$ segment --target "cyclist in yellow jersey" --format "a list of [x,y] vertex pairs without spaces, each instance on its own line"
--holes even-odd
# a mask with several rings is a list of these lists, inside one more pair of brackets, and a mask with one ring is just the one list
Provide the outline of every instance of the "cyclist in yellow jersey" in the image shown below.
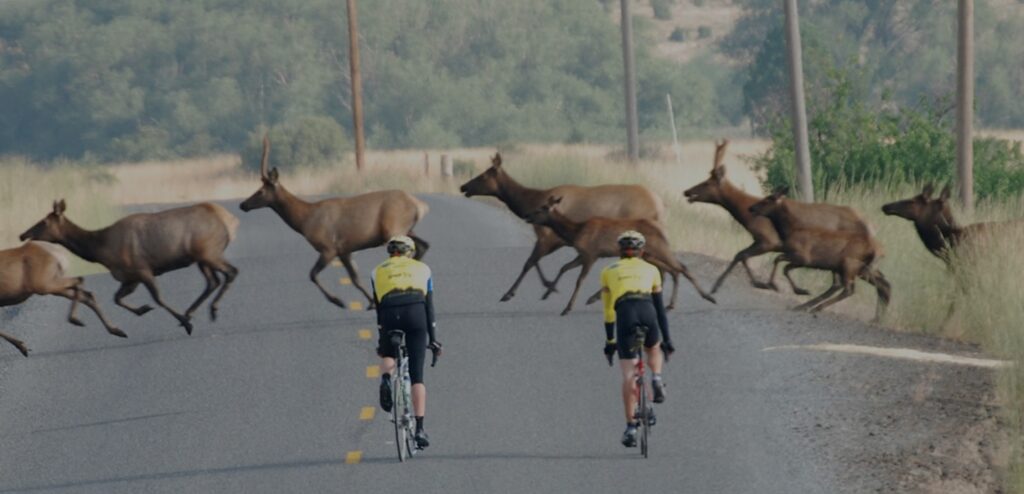
[[[627,447],[635,447],[637,443],[637,423],[634,416],[636,384],[635,368],[637,356],[633,350],[634,329],[638,326],[646,326],[649,330],[644,342],[647,363],[653,375],[651,382],[654,403],[661,403],[666,399],[661,374],[664,354],[674,353],[661,291],[661,273],[657,268],[642,259],[645,237],[637,231],[626,231],[619,236],[620,259],[603,270],[601,275],[606,341],[604,352],[611,364],[614,353],[618,353],[623,377],[622,394],[627,426],[621,442]],[[649,419],[652,426],[656,420],[652,411]]]
[[411,395],[416,426],[415,440],[420,450],[429,446],[429,439],[424,428],[424,419],[426,404],[426,389],[423,383],[423,371],[426,349],[430,349],[436,356],[441,354],[441,344],[436,340],[433,301],[433,286],[430,268],[426,264],[411,258],[415,251],[415,243],[408,236],[396,236],[385,245],[390,258],[375,268],[371,280],[376,307],[379,338],[377,352],[382,359],[382,377],[380,387],[380,406],[389,413],[392,406],[391,374],[396,364],[397,350],[386,336],[390,330],[404,330],[409,359],[409,372],[412,385]]

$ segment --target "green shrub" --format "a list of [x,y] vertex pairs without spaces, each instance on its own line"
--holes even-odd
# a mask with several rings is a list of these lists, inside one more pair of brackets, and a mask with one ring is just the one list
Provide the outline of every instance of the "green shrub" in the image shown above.
[[655,18],[661,20],[670,20],[672,17],[671,6],[673,2],[672,0],[651,0],[651,5]]
[[[809,102],[808,132],[814,189],[823,197],[840,188],[856,185],[895,185],[926,182],[953,183],[956,159],[956,144],[952,120],[948,114],[949,105],[923,103],[915,108],[893,108],[884,104],[880,107],[870,105],[858,98],[848,77],[838,73],[829,83],[822,101]],[[991,138],[976,138],[974,142],[975,191],[979,199],[1008,197],[1024,192],[1024,154],[1019,143],[1012,145],[1006,140]],[[755,166],[764,173],[764,184],[767,189],[795,183],[795,153],[789,117],[777,118],[769,126],[773,143],[771,150],[754,159]]]
[[675,42],[681,42],[685,41],[686,37],[686,31],[682,27],[676,26],[678,27],[674,28],[669,37],[669,40]]
[[698,39],[704,39],[709,38],[713,35],[711,27],[702,25],[698,27],[697,33],[698,35]]
[[475,163],[471,160],[455,159],[453,163],[453,175],[456,177],[460,177],[473,178],[477,173],[477,169]]
[[[318,116],[306,116],[274,126],[269,131],[271,146],[270,164],[280,166],[321,166],[336,163],[342,160],[345,154],[351,150],[351,145],[342,127],[333,118]],[[252,170],[258,170],[262,153],[262,139],[265,129],[258,129],[250,134],[249,142],[241,153],[243,166]]]

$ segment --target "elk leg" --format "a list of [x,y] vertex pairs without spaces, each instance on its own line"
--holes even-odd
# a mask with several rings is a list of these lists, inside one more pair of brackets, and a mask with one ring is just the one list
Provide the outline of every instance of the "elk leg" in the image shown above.
[[84,279],[80,277],[74,279],[74,282],[71,287],[66,289],[70,294],[69,296],[62,291],[53,294],[63,296],[70,299],[71,303],[68,314],[67,320],[70,324],[81,327],[86,325],[78,318],[76,314],[80,297],[80,290],[79,288],[84,281]]
[[670,272],[673,280],[673,289],[670,302],[668,306],[666,306],[666,310],[673,310],[678,292],[678,273],[676,268],[668,265],[657,258],[649,257],[646,260],[659,269],[662,280],[664,280],[664,272]]
[[212,267],[204,263],[198,263],[199,269],[206,281],[206,286],[200,295],[188,308],[185,313],[185,316],[191,318],[197,308],[219,287],[220,281]]
[[114,299],[116,304],[132,312],[137,316],[141,316],[153,310],[152,306],[146,305],[138,307],[133,307],[124,302],[123,299],[133,293],[138,286],[139,282],[126,282],[121,285],[116,293]]
[[[575,288],[566,307],[565,307],[561,313],[561,317],[567,315],[572,309],[583,281],[586,277],[594,264],[594,259],[589,257],[581,261],[582,268],[576,283]],[[581,257],[577,259],[583,258]]]
[[71,308],[68,315],[68,321],[79,326],[84,326],[75,314],[79,302],[83,303],[93,311],[101,322],[108,333],[119,337],[126,338],[127,336],[123,331],[112,325],[102,312],[98,305],[94,296],[92,293],[77,286],[58,292],[51,294],[70,299],[72,301]]
[[375,305],[375,301],[372,295],[365,289],[360,280],[359,275],[354,266],[351,259],[351,253],[345,253],[347,254],[340,255],[339,258],[347,272],[354,286],[365,296],[368,301],[368,310],[374,309]]
[[877,297],[876,312],[875,316],[872,322],[880,322],[891,299],[891,285],[881,272],[876,269],[866,269],[862,275],[863,279],[876,288]]
[[765,253],[771,250],[759,242],[756,242],[737,253],[729,265],[716,281],[711,291],[711,294],[717,293],[727,277],[737,264],[741,264],[745,270],[753,287],[761,289],[767,289],[772,287],[768,283],[759,281],[755,277],[747,262],[748,259]]
[[226,261],[220,260],[214,265],[214,269],[224,274],[225,278],[220,287],[219,291],[210,304],[210,317],[212,321],[216,321],[219,303],[222,298],[231,284],[236,278],[239,272],[237,268]]
[[599,288],[597,291],[586,300],[585,305],[590,305],[597,302],[601,300],[602,289]]
[[192,335],[193,327],[189,317],[178,313],[163,301],[154,280],[151,275],[147,275],[141,280],[142,284],[146,287],[155,302],[174,316],[185,329],[188,335]]
[[771,289],[775,291],[779,291],[777,284],[774,281],[779,264],[788,260],[784,254],[783,254],[776,257],[773,261],[772,269],[771,269],[768,281],[766,283],[766,288]]
[[326,289],[321,283],[318,278],[319,273],[329,264],[330,260],[336,256],[332,254],[328,255],[322,252],[317,261],[311,270],[309,274],[310,279],[328,300],[330,302],[344,309],[346,307],[343,301],[338,297],[330,293]]
[[[696,279],[692,275],[683,262],[673,257],[670,259],[677,264],[676,269],[681,274],[690,282],[698,293],[706,300],[714,304],[717,304],[716,299],[711,295],[703,290]],[[674,304],[675,295],[673,293],[673,299],[672,303]]]
[[[410,231],[407,235],[412,239],[416,246],[416,250],[414,255],[414,259],[418,260],[422,259],[425,254],[430,247],[430,244]],[[355,279],[350,270],[350,276],[354,281]],[[372,300],[371,301],[371,308],[372,306]],[[367,298],[372,299],[372,297]]]
[[539,259],[546,256],[564,245],[562,244],[553,245],[550,240],[544,240],[539,236],[531,253],[514,283],[502,297],[501,300],[503,302],[511,300],[526,274],[532,269],[536,267],[539,275],[544,286],[550,290],[554,291],[554,285],[545,279],[538,263]]
[[812,307],[830,297],[842,287],[840,279],[838,275],[833,274],[833,283],[825,292],[814,298],[792,308],[792,310],[801,311]]
[[9,343],[19,350],[19,351],[23,356],[27,357],[30,350],[25,346],[24,342],[18,339],[4,333],[0,331],[0,338],[1,338]]
[[827,300],[812,308],[809,312],[818,312],[828,307],[853,295],[855,291],[855,279],[851,279],[844,276],[843,283],[843,291],[838,295],[831,299]]
[[[581,254],[574,259],[561,267],[552,284],[552,285],[557,284],[558,280],[568,271],[584,264],[584,256]],[[555,291],[553,287],[549,287],[542,296],[541,300],[545,300]]]
[[783,270],[784,276],[789,282],[794,293],[798,295],[809,295],[809,291],[798,286],[791,276],[790,272],[795,269],[796,269],[802,266],[796,266],[792,264],[788,264]]

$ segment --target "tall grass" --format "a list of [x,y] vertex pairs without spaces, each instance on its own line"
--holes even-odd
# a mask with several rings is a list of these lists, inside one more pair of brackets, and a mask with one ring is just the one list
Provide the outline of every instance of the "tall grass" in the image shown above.
[[[110,198],[115,179],[103,169],[90,169],[68,165],[63,165],[45,169],[20,158],[7,158],[0,162],[0,213],[0,248],[9,248],[20,245],[19,235],[52,211],[52,202],[56,199],[64,198],[68,205],[67,215],[83,228],[98,228],[110,223],[117,217],[118,213]],[[72,255],[72,274],[85,274],[103,270],[100,266],[82,261]]]

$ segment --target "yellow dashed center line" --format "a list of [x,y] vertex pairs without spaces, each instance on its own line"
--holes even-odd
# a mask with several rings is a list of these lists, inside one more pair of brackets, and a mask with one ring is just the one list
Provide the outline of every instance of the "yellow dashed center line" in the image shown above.
[[372,420],[375,414],[376,408],[372,406],[362,407],[360,414],[360,420],[367,421]]
[[372,332],[368,329],[359,329],[358,334],[360,339],[364,340],[368,340],[372,338]]
[[358,464],[361,460],[362,455],[362,451],[351,451],[346,454],[345,461],[346,464]]
[[380,377],[380,369],[379,365],[372,365],[367,367],[366,372],[366,378],[376,378]]
[[350,285],[352,284],[352,280],[348,277],[343,277],[339,279],[339,283],[342,285]]
[[352,310],[362,310],[364,307],[362,303],[353,301],[349,303],[349,308]]

